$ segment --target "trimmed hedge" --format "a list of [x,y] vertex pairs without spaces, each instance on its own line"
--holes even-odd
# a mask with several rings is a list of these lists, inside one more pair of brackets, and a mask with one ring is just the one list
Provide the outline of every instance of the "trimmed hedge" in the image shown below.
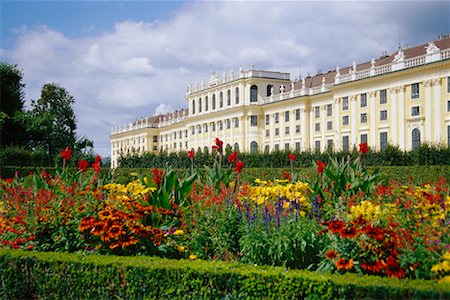
[[27,252],[18,250],[0,250],[0,297],[11,299],[21,298],[102,299],[122,298],[133,299],[151,298],[155,299],[230,298],[307,299],[333,299],[340,298],[363,299],[450,299],[450,284],[439,284],[432,281],[418,280],[402,280],[355,274],[335,275],[323,274],[299,270],[287,270],[275,267],[259,267],[235,263],[208,261],[173,260],[151,257],[126,257],[52,253]]
[[[380,173],[385,175],[389,179],[401,182],[411,182],[415,184],[420,184],[432,182],[437,182],[442,176],[450,183],[450,166],[446,165],[442,165],[440,166],[386,166],[380,167]],[[281,179],[282,172],[290,171],[290,168],[243,168],[241,178],[245,181],[250,182],[254,182],[254,179],[258,178],[262,180],[266,180]],[[113,177],[115,182],[122,183],[127,183],[136,178],[130,175],[132,173],[137,173],[142,175],[146,174],[151,176],[151,167],[147,168],[118,168],[114,170]],[[295,171],[300,173],[301,179],[310,178],[317,175],[317,171],[315,167],[311,167],[309,168],[295,168]],[[176,169],[180,176],[184,175],[185,171],[184,169]],[[373,171],[377,167],[368,167],[369,171]],[[198,172],[205,172],[205,169],[199,169]]]

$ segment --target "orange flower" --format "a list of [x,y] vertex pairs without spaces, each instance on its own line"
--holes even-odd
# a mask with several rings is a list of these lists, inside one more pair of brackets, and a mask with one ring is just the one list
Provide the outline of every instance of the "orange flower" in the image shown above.
[[337,252],[336,253],[334,249],[330,249],[332,250],[327,251],[324,257],[329,260],[333,260],[339,256]]
[[350,260],[345,258],[341,258],[336,262],[336,266],[338,270],[351,270],[353,267],[353,261],[351,258]]
[[329,230],[330,230],[334,233],[338,233],[344,229],[345,228],[345,224],[344,222],[339,220],[337,220],[329,222],[328,226]]
[[83,218],[81,221],[79,226],[79,230],[83,232],[94,227],[96,220],[94,217],[90,216],[91,217]]
[[355,227],[345,227],[347,228],[343,228],[340,232],[340,236],[343,238],[352,238],[357,235],[357,231]]
[[364,262],[361,266],[363,270],[368,272],[375,273],[379,273],[383,267],[384,266],[382,262],[379,260],[375,262]]

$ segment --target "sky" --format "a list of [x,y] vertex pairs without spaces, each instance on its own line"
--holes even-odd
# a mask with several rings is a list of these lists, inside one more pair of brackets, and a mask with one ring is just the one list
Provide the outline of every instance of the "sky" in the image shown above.
[[138,118],[168,112],[188,107],[184,97],[187,85],[209,79],[211,71],[237,73],[241,64],[245,70],[249,68],[289,72],[292,79],[351,65],[353,61],[360,63],[379,57],[383,51],[395,52],[399,46],[416,46],[436,39],[438,35],[450,33],[450,1],[246,1],[15,1],[1,0],[0,5],[0,61],[18,65],[24,75],[26,105],[29,110],[31,101],[39,98],[42,86],[47,83],[56,83],[65,88],[75,99],[74,109],[78,122],[77,134],[94,140],[94,152],[104,156],[110,156],[110,136],[112,127],[131,122]]

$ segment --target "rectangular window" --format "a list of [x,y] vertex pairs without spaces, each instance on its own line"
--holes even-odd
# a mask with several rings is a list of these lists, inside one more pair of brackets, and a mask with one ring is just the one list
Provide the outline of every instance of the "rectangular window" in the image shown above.
[[380,104],[386,104],[387,102],[387,90],[385,89],[381,90],[380,91]]
[[343,97],[342,100],[342,110],[348,110],[348,97]]
[[154,135],[153,138],[153,142],[157,142],[158,140],[158,136]]
[[361,109],[362,107],[366,107],[367,105],[367,95],[368,94],[364,93],[360,95],[360,105]]
[[361,134],[360,137],[360,143],[367,143],[367,138],[368,140],[367,134]]
[[450,77],[447,77],[447,93],[450,93]]
[[296,109],[295,113],[296,117],[296,120],[300,120],[300,109]]
[[447,146],[450,147],[450,126],[447,126],[448,144]]
[[289,143],[285,143],[285,149],[287,152],[290,148],[290,147]]
[[191,128],[192,129],[191,132],[194,136],[195,133],[195,129],[193,125]]
[[300,142],[296,142],[295,145],[295,149],[296,151],[300,151]]
[[275,128],[275,136],[279,136],[279,128]]
[[367,123],[367,113],[362,113],[360,116],[360,122],[363,123]]
[[234,119],[234,124],[235,128],[239,128],[239,119],[240,118],[236,117]]
[[383,120],[387,120],[387,110],[381,110],[380,113],[380,118],[381,122]]
[[415,99],[419,98],[419,83],[413,83],[415,84],[411,84],[411,99]]
[[188,130],[183,131],[185,132],[185,138],[189,137],[188,136]]
[[215,132],[216,130],[216,125],[214,121],[212,124],[212,131]]
[[327,107],[327,116],[332,116],[332,104],[328,104]]
[[320,116],[320,107],[315,107],[314,110],[315,114],[315,118],[319,118]]
[[270,123],[270,119],[269,114],[266,114],[265,117],[265,125],[269,125]]
[[342,125],[348,125],[349,123],[349,117],[347,116],[343,116],[342,121]]
[[265,153],[269,153],[270,149],[269,145],[265,145],[264,153],[265,151]]
[[315,151],[320,151],[321,150],[320,145],[320,141],[315,141]]
[[448,100],[447,103],[447,112],[450,112],[450,100]]
[[238,104],[239,104],[239,87],[236,87],[235,90],[235,103]]
[[199,134],[202,132],[201,124],[200,126],[199,124],[197,130]]
[[332,139],[328,139],[327,142],[327,148],[328,150],[332,150],[333,148],[333,140]]
[[343,151],[349,151],[349,136],[343,136],[342,141],[342,147]]
[[299,133],[300,133],[300,125],[296,125],[296,131],[294,132]]
[[267,128],[265,136],[268,137],[270,136],[270,130],[268,129]]
[[380,149],[382,150],[386,148],[387,146],[387,132],[383,132],[381,133],[380,134]]
[[277,151],[279,151],[279,144],[275,144],[274,146],[274,150]]
[[332,130],[332,126],[333,128],[332,123],[333,125],[332,121],[328,121],[327,124],[327,130]]
[[231,124],[230,119],[227,119],[225,120],[226,124],[226,129],[230,129],[231,128]]
[[275,113],[275,124],[278,124],[279,122],[279,113]]
[[411,107],[411,116],[419,116],[420,114],[420,107],[418,106],[413,106],[415,107]]
[[289,127],[285,127],[285,134],[289,134]]
[[223,130],[223,122],[221,121],[219,121],[218,125],[219,123],[219,130]]
[[285,122],[289,122],[289,111],[285,111]]
[[204,132],[207,133],[208,131],[208,125],[206,124],[204,124]]
[[320,131],[320,123],[315,123],[315,131],[318,132]]
[[250,116],[250,126],[257,126],[257,116]]

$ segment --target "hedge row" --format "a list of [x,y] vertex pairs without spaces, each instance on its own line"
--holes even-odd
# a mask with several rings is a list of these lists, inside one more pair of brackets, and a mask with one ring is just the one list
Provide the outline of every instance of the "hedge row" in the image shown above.
[[[397,147],[389,146],[383,150],[378,152],[369,151],[366,156],[366,164],[370,166],[399,166],[422,165],[450,165],[450,148],[447,146],[431,146],[424,144],[419,147],[411,151],[407,152],[401,150]],[[191,162],[184,151],[177,153],[168,153],[163,152],[159,154],[147,153],[140,155],[130,155],[119,159],[120,167],[143,168],[151,166],[160,167],[170,165],[176,168],[190,168]],[[240,153],[238,158],[245,162],[247,167],[266,167],[275,168],[290,167],[290,162],[286,154],[291,152],[277,151],[276,152],[251,154],[247,153]],[[354,159],[360,155],[355,147],[351,152],[346,151],[336,152],[330,151],[321,153],[317,152],[304,151],[300,153],[296,152],[297,158],[294,162],[294,167],[308,167],[313,165],[316,160],[328,161],[336,159],[340,160],[349,158]],[[212,165],[214,161],[214,156],[206,149],[203,151],[197,151],[193,161],[195,166]],[[230,147],[225,150],[225,158],[231,151]]]
[[[50,174],[54,175],[56,171],[56,167],[34,166],[0,166],[0,177],[3,178],[11,178],[15,177],[17,172],[17,176],[22,177],[24,177],[30,174],[43,172],[41,171],[44,170],[49,174]],[[101,172],[101,176],[105,176],[109,172],[109,168],[104,168]],[[70,168],[71,172],[75,172],[79,169],[75,168]]]
[[[380,173],[385,175],[389,179],[401,182],[411,182],[415,184],[421,184],[425,183],[436,182],[443,176],[450,183],[450,165],[443,165],[441,166],[386,166],[380,167]],[[264,180],[282,179],[282,172],[290,171],[290,168],[244,168],[241,177],[243,181],[252,182],[257,178]],[[120,183],[127,183],[136,178],[130,175],[132,173],[137,173],[141,175],[147,175],[151,176],[150,168],[118,168],[114,170],[113,177],[115,182]],[[317,175],[317,171],[315,167],[311,167],[307,168],[295,168],[295,172],[299,172],[300,176],[300,179],[309,179]],[[184,175],[185,171],[184,169],[176,169],[180,176]],[[369,171],[370,172],[376,169],[376,167],[368,167]],[[203,168],[197,171],[201,173],[205,171]]]
[[149,298],[160,299],[224,298],[228,299],[245,298],[290,299],[334,299],[339,298],[362,299],[450,299],[450,285],[421,280],[402,280],[355,274],[335,275],[323,274],[299,270],[287,270],[275,267],[258,267],[235,263],[208,261],[173,260],[151,257],[124,257],[55,253],[43,253],[14,250],[0,250],[0,297],[4,299],[28,299],[47,298],[70,299],[114,299],[118,298],[135,299]]

